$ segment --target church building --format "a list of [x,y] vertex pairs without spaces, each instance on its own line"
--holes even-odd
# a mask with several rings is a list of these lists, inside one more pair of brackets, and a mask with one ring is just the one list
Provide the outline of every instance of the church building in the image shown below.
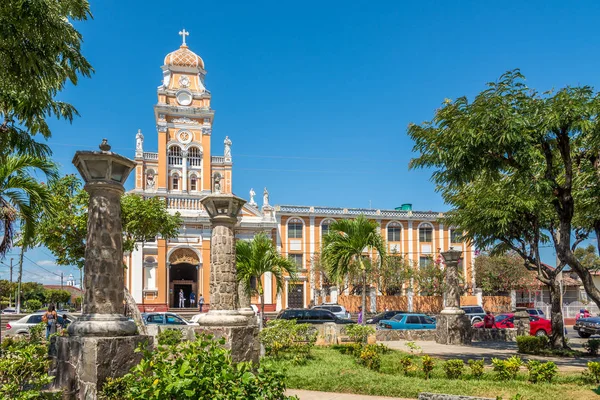
[[[170,240],[160,239],[138,244],[138,248],[126,256],[125,283],[141,309],[148,311],[163,311],[179,305],[178,293],[183,290],[188,306],[191,292],[198,299],[202,294],[207,305],[210,301],[209,288],[211,226],[208,215],[201,205],[201,199],[212,192],[233,193],[233,162],[232,141],[228,136],[222,137],[213,128],[215,111],[211,107],[211,93],[205,86],[206,69],[202,58],[190,50],[185,42],[188,32],[182,30],[183,43],[178,49],[166,55],[162,68],[162,83],[157,90],[158,100],[154,108],[159,147],[156,152],[144,149],[144,137],[141,131],[136,134],[135,167],[135,187],[131,192],[147,197],[157,196],[165,200],[169,212],[179,212],[184,220],[178,237]],[[287,282],[283,291],[278,296],[274,280],[268,275],[264,277],[266,309],[273,311],[288,307],[303,307],[326,300],[320,274],[312,268],[315,257],[320,252],[321,238],[334,219],[353,218],[362,214],[378,223],[389,250],[403,254],[416,265],[438,257],[440,252],[452,247],[464,250],[463,275],[468,282],[474,281],[472,249],[457,239],[457,232],[439,222],[442,214],[434,212],[414,212],[408,206],[403,210],[383,210],[300,206],[270,205],[268,189],[264,188],[260,207],[255,200],[256,193],[250,188],[250,198],[243,208],[236,231],[237,240],[249,240],[258,232],[265,232],[272,237],[282,255],[292,258],[299,266],[299,279],[294,282]],[[212,155],[212,138],[217,138],[216,148],[224,149],[222,154]],[[336,296],[344,293],[327,294],[327,299],[335,301]]]

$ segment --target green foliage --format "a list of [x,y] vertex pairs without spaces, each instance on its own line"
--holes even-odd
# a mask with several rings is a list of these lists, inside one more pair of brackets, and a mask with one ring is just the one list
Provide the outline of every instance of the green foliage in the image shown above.
[[548,338],[545,336],[517,336],[516,339],[519,353],[528,354],[539,354],[548,348],[549,342]]
[[422,358],[422,369],[425,375],[425,379],[429,379],[430,375],[434,368],[435,364],[433,358],[428,355],[424,355]]
[[470,359],[469,361],[468,359],[468,365],[470,368],[471,372],[471,376],[476,379],[480,379],[483,376],[484,372],[484,359],[478,360],[474,360]]
[[524,289],[536,284],[535,277],[535,273],[528,271],[523,266],[523,259],[514,252],[508,252],[506,253],[497,255],[481,254],[474,261],[476,285],[483,290],[484,293],[493,293]]
[[357,360],[359,364],[363,365],[370,369],[377,371],[380,369],[381,363],[381,358],[380,353],[376,345],[367,345],[363,347]]
[[600,270],[600,258],[598,255],[596,247],[591,244],[584,248],[577,248],[574,253],[575,257],[578,259],[582,266],[590,270],[595,271]]
[[404,373],[403,374],[407,376],[412,374],[417,371],[417,367],[414,363],[412,357],[407,355],[403,355],[399,361],[400,366],[400,370]]
[[585,344],[584,342],[583,347],[587,350],[590,355],[596,356],[600,347],[600,339],[589,339]]
[[264,346],[267,355],[276,358],[281,357],[285,355],[290,356],[297,362],[301,363],[310,357],[310,352],[316,341],[317,333],[313,326],[309,324],[297,324],[296,320],[283,320],[279,319],[270,322],[268,326],[261,331],[259,336],[261,342]]
[[54,304],[58,306],[60,304],[65,304],[69,302],[71,298],[71,293],[65,290],[55,289],[46,290],[45,295],[46,302]]
[[378,263],[373,266],[373,279],[376,284],[378,289],[385,295],[401,295],[402,293],[403,286],[410,283],[411,278],[415,277],[415,271],[408,259],[401,255],[397,251],[393,250]]
[[[67,175],[49,184],[52,195],[50,199],[51,208],[55,213],[41,213],[37,235],[37,242],[47,247],[56,258],[58,265],[75,265],[82,269],[84,265],[89,196],[83,189],[81,180],[74,175]],[[144,199],[137,195],[129,194],[122,197],[121,202],[121,215],[124,238],[124,251],[134,250],[135,242],[144,241],[159,236],[165,239],[176,237],[182,221],[179,214],[172,215],[167,211],[165,201],[155,197]]]
[[350,343],[346,344],[334,345],[331,347],[338,351],[342,354],[352,355],[355,356],[359,356],[361,351],[363,347],[360,343]]
[[153,351],[144,352],[143,360],[122,378],[108,380],[102,389],[99,398],[106,400],[117,400],[208,399],[289,399],[285,395],[284,376],[264,363],[256,369],[249,363],[242,362],[237,364],[232,363],[229,352],[222,347],[224,340],[216,341],[210,336],[201,335],[194,341],[183,341],[171,346],[160,345]]
[[522,360],[517,356],[511,356],[509,359],[503,360],[492,358],[492,363],[494,371],[498,373],[498,378],[501,380],[510,380],[515,379],[520,369],[523,364]]
[[550,362],[542,363],[536,360],[531,360],[527,363],[527,367],[529,371],[529,381],[533,383],[544,382],[551,383],[552,379],[558,374],[558,369],[554,362]]
[[[418,268],[414,274],[414,280],[418,288],[420,295],[425,296],[440,296],[444,294],[445,287],[445,271],[438,265],[432,261],[431,262]],[[459,279],[462,279],[462,275],[459,273]]]
[[23,400],[28,399],[61,399],[60,393],[41,393],[42,389],[54,379],[48,375],[51,362],[47,355],[48,351],[47,345],[42,342],[41,330],[45,328],[40,324],[31,328],[32,332],[29,337],[19,338],[4,338],[0,350],[0,398],[5,399]]
[[376,331],[373,327],[365,325],[353,324],[346,327],[345,330],[348,335],[353,342],[359,343],[366,344],[370,335],[374,335]]
[[26,310],[31,313],[40,310],[42,306],[42,304],[39,300],[35,299],[25,300],[24,305]]
[[411,354],[417,353],[421,353],[422,352],[422,348],[419,346],[413,341],[407,341],[405,344],[405,345],[409,350]]
[[459,379],[462,375],[465,365],[463,361],[459,359],[452,360],[448,360],[444,362],[442,366],[448,379]]
[[583,374],[587,374],[587,375],[594,383],[599,384],[600,384],[600,362],[593,362],[591,361],[587,363],[587,366],[588,370]]
[[158,335],[157,339],[159,345],[173,346],[177,344],[182,341],[183,335],[181,330],[177,329],[167,329],[161,331]]

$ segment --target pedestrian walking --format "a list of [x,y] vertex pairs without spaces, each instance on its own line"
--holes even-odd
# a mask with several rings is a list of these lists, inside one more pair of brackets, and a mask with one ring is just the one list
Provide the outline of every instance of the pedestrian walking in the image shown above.
[[195,307],[196,300],[196,296],[194,292],[193,291],[190,295],[190,307]]
[[199,311],[202,312],[203,306],[205,301],[203,295],[201,294],[199,294],[198,302],[199,306]]
[[46,339],[48,339],[50,335],[56,333],[58,316],[57,315],[54,304],[50,304],[46,313],[42,317],[42,321],[46,323]]
[[357,322],[358,324],[362,324],[363,320],[363,315],[362,306],[359,306],[358,309],[359,310],[358,315]]
[[496,327],[495,320],[495,319],[491,311],[487,311],[485,316],[484,317],[484,328],[492,328]]
[[185,297],[184,293],[182,289],[180,289],[179,296],[179,308],[184,308],[185,306]]

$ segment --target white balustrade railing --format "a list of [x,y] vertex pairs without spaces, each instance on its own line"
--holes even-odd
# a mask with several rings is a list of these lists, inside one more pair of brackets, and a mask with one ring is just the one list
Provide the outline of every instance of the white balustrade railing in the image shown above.
[[167,200],[167,209],[188,210],[202,210],[203,208],[200,199],[196,198],[188,198],[172,197],[168,197]]
[[158,153],[150,152],[145,152],[143,153],[144,159],[151,160],[158,160]]

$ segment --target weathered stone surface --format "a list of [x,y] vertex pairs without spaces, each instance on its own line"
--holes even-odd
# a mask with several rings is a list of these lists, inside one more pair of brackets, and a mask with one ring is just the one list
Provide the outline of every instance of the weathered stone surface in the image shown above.
[[525,308],[518,307],[514,314],[514,327],[517,331],[517,336],[530,336],[530,318],[529,314]]
[[436,325],[436,342],[442,344],[453,344],[457,345],[464,344],[470,344],[472,335],[472,330],[470,319],[460,310],[453,311],[445,309],[437,316]]
[[153,338],[148,336],[135,336],[102,338],[98,337],[60,337],[56,339],[57,356],[54,362],[55,379],[54,386],[63,390],[63,398],[71,400],[93,400],[97,398],[97,394],[108,377],[119,377],[124,375],[134,366],[140,362],[143,354],[134,352],[139,345],[152,346]]
[[473,330],[473,334],[472,341],[488,341],[511,342],[516,342],[517,330],[513,328],[505,329],[496,329],[478,328]]
[[432,330],[377,330],[376,335],[377,341],[394,341],[398,340],[419,341],[435,341],[436,334],[436,330],[430,329]]
[[424,392],[418,394],[418,400],[496,400],[492,398],[482,397],[477,397],[458,395],[441,394],[435,393],[428,393]]
[[201,333],[212,334],[216,339],[225,338],[225,343],[224,347],[230,350],[233,362],[250,361],[257,363],[259,362],[260,344],[258,338],[258,327],[255,325],[251,326],[208,326],[194,327],[194,333]]
[[211,247],[210,299],[211,310],[236,310],[238,307],[236,273],[236,257],[233,225],[224,223],[220,223],[212,228]]

